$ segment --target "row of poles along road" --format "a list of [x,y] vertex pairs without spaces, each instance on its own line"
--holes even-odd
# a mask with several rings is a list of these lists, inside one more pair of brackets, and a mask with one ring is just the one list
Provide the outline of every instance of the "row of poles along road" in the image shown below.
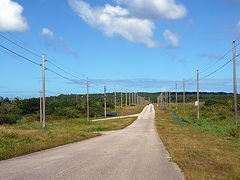
[[[43,127],[46,127],[45,103],[45,67],[44,63],[45,63],[44,55],[42,55],[42,71],[43,77],[42,75],[43,81],[43,88],[42,93],[43,97],[41,97],[41,92],[40,95],[40,120],[43,124]],[[233,79],[234,99],[234,120],[236,124],[238,123],[237,114],[237,91],[236,70],[236,52],[235,41],[233,41]],[[145,99],[145,97],[139,97],[137,93],[129,92],[129,94],[126,88],[126,106],[128,106],[128,97],[129,99],[129,105],[131,105],[131,94],[132,96],[132,104],[140,104],[144,103]],[[157,101],[158,105],[160,102],[163,106],[163,102],[171,103],[171,92],[169,91],[167,92],[162,92],[159,97],[158,95]],[[200,115],[199,108],[200,110],[199,97],[199,72],[197,69],[197,81],[196,79],[197,85],[197,99],[196,103],[197,107],[197,118],[199,119]],[[107,113],[107,97],[106,93],[107,89],[106,90],[106,85],[104,85],[104,115],[106,119]],[[87,120],[90,121],[89,114],[89,88],[88,83],[89,85],[88,77],[87,79]],[[183,111],[185,112],[186,108],[185,107],[185,80],[183,80]],[[176,83],[176,110],[178,106],[177,87],[177,81]],[[121,89],[121,109],[123,109],[123,92]],[[114,96],[115,102],[115,113],[117,109],[116,106],[116,87],[115,90],[115,98]]]
[[[233,41],[233,80],[234,98],[234,121],[237,125],[238,122],[237,113],[237,89],[236,72],[236,50],[235,41]],[[157,103],[162,105],[163,107],[164,103],[168,106],[168,104],[171,104],[171,92],[170,90],[166,92],[162,92],[157,98]],[[200,113],[199,94],[199,72],[197,69],[197,81],[196,79],[197,85],[197,99],[196,103],[197,109],[197,116],[198,120],[200,117]],[[186,108],[185,105],[185,81],[183,78],[183,112],[185,113]],[[176,84],[176,95],[175,93],[176,101],[176,110],[178,107],[178,96],[177,85],[177,81]]]
[[[46,112],[45,101],[46,101],[45,94],[45,69],[46,71],[45,64],[45,59],[43,54],[42,57],[42,74],[43,88],[42,93],[40,90],[40,122],[44,123],[43,124],[43,128],[46,128],[46,117],[45,110]],[[145,102],[145,97],[142,97],[138,95],[138,93],[131,92],[130,90],[126,89],[125,97],[126,99],[125,104],[126,108],[129,104],[129,106],[135,104],[137,105],[142,104]],[[87,100],[86,98],[87,104],[87,120],[90,121],[89,112],[90,111],[89,104],[89,82],[88,78],[86,79],[87,83]],[[107,116],[107,88],[105,84],[104,86],[104,113],[105,119]],[[116,87],[115,90],[114,96],[115,106],[115,112],[117,112],[117,96]],[[123,112],[123,89],[121,89],[121,109]]]

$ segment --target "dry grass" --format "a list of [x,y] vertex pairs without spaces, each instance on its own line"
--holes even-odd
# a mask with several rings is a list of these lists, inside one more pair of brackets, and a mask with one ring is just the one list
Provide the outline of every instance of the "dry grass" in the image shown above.
[[100,135],[99,131],[104,131],[121,129],[131,124],[136,118],[126,118],[124,119],[117,119],[105,121],[97,122],[90,122],[90,123],[83,119],[73,119],[65,120],[51,121],[47,123],[48,129],[47,131],[42,129],[41,123],[37,122],[29,122],[21,123],[14,125],[5,126],[0,128],[0,160],[6,159],[30,153],[54,147],[70,143],[79,141],[90,138],[95,137]]
[[160,110],[160,107],[156,107],[156,125],[160,136],[164,144],[170,153],[173,161],[177,163],[184,172],[186,178],[190,180],[221,179],[225,179],[236,180],[240,179],[240,144],[239,140],[231,138],[218,136],[214,134],[199,130],[189,125],[173,120],[173,115],[169,112]]

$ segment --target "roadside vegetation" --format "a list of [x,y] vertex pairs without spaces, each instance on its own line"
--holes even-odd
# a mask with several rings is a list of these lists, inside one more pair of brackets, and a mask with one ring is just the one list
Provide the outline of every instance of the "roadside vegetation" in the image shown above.
[[186,103],[186,111],[184,114],[182,102],[178,104],[178,109],[175,108],[175,104],[167,108],[177,112],[178,117],[183,120],[189,121],[191,124],[183,123],[175,119],[170,111],[161,110],[161,107],[156,107],[156,125],[161,139],[171,155],[172,161],[177,163],[184,172],[186,178],[190,180],[209,179],[230,179],[235,180],[240,179],[240,137],[239,126],[236,125],[233,120],[233,102],[229,99],[220,97],[215,100],[207,99],[200,104],[200,119],[196,119],[197,110],[193,103]]
[[[94,137],[101,135],[100,131],[105,131],[121,129],[131,124],[136,118],[136,117],[131,118],[117,119],[98,122],[88,122],[86,118],[86,97],[79,95],[61,95],[57,97],[46,97],[46,122],[47,130],[43,129],[42,124],[39,122],[40,118],[39,98],[26,99],[22,100],[18,98],[12,100],[0,97],[0,160],[2,160],[30,153],[58,146]],[[103,118],[104,110],[104,102],[101,94],[91,95],[90,102],[90,119],[96,119]],[[117,105],[117,110],[118,116],[136,114],[141,112],[145,105],[131,106],[124,106],[122,111],[120,107],[120,102],[118,98]],[[115,107],[113,99],[109,93],[107,104],[107,113],[115,112]]]
[[101,135],[100,131],[105,131],[121,129],[131,124],[136,118],[136,117],[132,118],[116,119],[112,120],[95,122],[89,122],[85,119],[78,118],[76,119],[51,120],[47,122],[48,130],[43,130],[41,123],[37,121],[29,122],[19,122],[13,125],[8,125],[1,127],[0,132],[0,160],[2,160],[26,154],[50,148],[70,143],[75,142],[94,137]]

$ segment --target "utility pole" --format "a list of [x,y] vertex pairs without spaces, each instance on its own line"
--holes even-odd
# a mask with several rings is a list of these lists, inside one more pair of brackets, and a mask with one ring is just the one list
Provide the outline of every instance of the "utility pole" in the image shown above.
[[104,114],[106,119],[106,85],[104,85],[104,111],[105,113]]
[[47,127],[46,126],[46,122],[45,111],[45,61],[44,54],[42,54],[42,71],[43,85],[43,128]]
[[177,81],[176,83],[176,110],[178,105],[177,94]]
[[116,87],[115,90],[115,112],[117,112],[116,103]]
[[127,106],[127,87],[126,89],[126,108]]
[[42,122],[42,103],[41,90],[40,93],[40,122]]
[[136,99],[137,104],[138,106],[139,102],[138,94],[136,94]]
[[88,76],[87,79],[87,120],[90,121],[89,116],[89,89],[88,80]]
[[123,102],[122,99],[123,101],[122,96],[122,87],[121,90],[121,110],[123,114]]
[[185,114],[185,80],[183,78],[183,111]]
[[132,91],[132,104],[134,104],[134,93]]
[[168,101],[168,91],[166,91],[166,96],[167,102],[167,106],[169,106]]
[[237,112],[237,88],[236,73],[236,52],[235,41],[233,41],[233,76],[234,80],[233,78],[234,84],[234,120],[236,124],[238,123]]
[[169,87],[169,105],[171,108],[171,91]]
[[129,89],[129,107],[131,104],[131,94]]
[[197,69],[197,117],[199,120],[199,72]]

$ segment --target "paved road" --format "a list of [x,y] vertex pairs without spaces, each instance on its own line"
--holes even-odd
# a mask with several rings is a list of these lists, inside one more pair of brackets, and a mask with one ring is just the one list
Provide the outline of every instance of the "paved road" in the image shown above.
[[94,121],[102,121],[116,119],[126,118],[133,117],[137,117],[140,115],[138,114],[132,114],[134,115],[120,116],[108,118],[99,119],[91,120]]
[[175,164],[168,161],[169,155],[159,138],[154,125],[154,119],[155,113],[153,105],[147,105],[144,109],[135,122],[128,127],[122,130],[107,133],[102,136],[71,144],[43,151],[0,162],[0,179],[14,179],[18,180],[25,179],[73,179],[71,180],[84,179],[115,180],[119,179],[124,180],[153,180],[157,179],[168,180],[175,180],[184,179],[183,175]]

